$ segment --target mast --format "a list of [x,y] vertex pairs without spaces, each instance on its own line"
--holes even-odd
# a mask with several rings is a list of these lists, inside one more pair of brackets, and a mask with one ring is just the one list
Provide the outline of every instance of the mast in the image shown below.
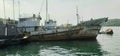
[[18,3],[19,15],[19,19],[20,17],[20,0],[18,2]]
[[78,10],[78,6],[76,6],[76,10],[77,22],[77,26],[79,23],[79,17]]
[[[14,8],[15,10],[14,5],[14,0],[13,1],[13,20],[15,20],[15,11]],[[15,23],[15,22],[14,21],[14,23]]]
[[48,19],[48,0],[46,0],[46,22]]
[[[5,18],[6,19],[6,15],[5,4],[5,0],[3,0],[3,4],[4,10],[4,20]],[[6,20],[3,22],[5,22],[5,36],[7,36],[7,24]]]

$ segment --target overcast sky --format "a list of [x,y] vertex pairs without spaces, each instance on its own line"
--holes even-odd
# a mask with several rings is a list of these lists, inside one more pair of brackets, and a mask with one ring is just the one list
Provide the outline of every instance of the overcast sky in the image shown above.
[[[57,20],[58,24],[67,23],[76,24],[77,20],[76,19],[76,6],[78,6],[79,12],[79,14],[82,19],[79,20],[90,20],[90,18],[99,18],[103,17],[116,18],[120,18],[120,0],[48,0],[48,6],[49,10],[48,8],[49,12],[48,12],[49,14],[51,19]],[[34,14],[38,14],[40,12],[41,14],[42,20],[43,18],[42,23],[43,23],[45,19],[45,12],[46,14],[45,10],[46,6],[45,8],[46,3],[45,5],[45,0],[20,0],[20,12],[21,10],[20,14],[23,16],[27,16],[30,15],[34,13]],[[5,0],[6,13],[7,19],[9,16],[12,20],[13,16],[13,8],[12,1],[14,0]],[[17,21],[19,13],[18,12],[18,0],[15,0],[15,17],[17,18],[15,18]],[[4,18],[2,17],[4,17],[3,6],[3,0],[0,0],[0,17]]]

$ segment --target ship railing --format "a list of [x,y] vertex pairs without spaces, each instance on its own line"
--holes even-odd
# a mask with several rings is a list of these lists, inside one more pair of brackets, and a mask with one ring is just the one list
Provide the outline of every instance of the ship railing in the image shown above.
[[100,26],[88,26],[83,28],[92,29],[100,29],[102,27]]

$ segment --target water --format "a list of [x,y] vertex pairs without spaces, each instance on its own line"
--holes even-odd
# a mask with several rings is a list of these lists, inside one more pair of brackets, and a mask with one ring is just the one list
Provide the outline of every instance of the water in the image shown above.
[[106,29],[111,28],[113,29],[114,33],[113,35],[105,35],[107,34],[98,35],[97,40],[97,41],[99,44],[101,48],[100,48],[102,52],[103,50],[103,56],[120,56],[120,27],[104,27],[100,30],[103,31]]
[[109,35],[103,34],[98,35],[97,40],[87,41],[57,41],[41,42],[36,42],[30,43],[23,45],[19,45],[9,46],[5,48],[1,49],[0,50],[0,56],[120,56],[120,35],[119,33],[120,27],[104,27],[100,30],[102,31],[106,30],[104,29],[112,28],[114,32],[114,34],[113,35]]

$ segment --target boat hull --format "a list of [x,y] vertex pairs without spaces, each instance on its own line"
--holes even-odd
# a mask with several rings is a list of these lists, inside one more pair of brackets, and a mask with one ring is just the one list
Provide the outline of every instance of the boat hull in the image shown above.
[[11,35],[7,36],[1,35],[0,38],[0,47],[11,45],[15,45],[25,43],[26,39],[22,38],[25,36],[23,35],[19,34],[21,35]]
[[101,18],[99,19],[87,21],[72,27],[68,28],[68,30],[67,31],[59,32],[58,32],[56,28],[55,30],[57,31],[54,33],[50,32],[52,33],[48,33],[38,34],[38,33],[34,35],[30,35],[28,39],[26,40],[31,41],[48,41],[63,40],[79,40],[83,39],[87,40],[92,39],[96,39],[97,36],[101,28],[101,25],[100,24],[107,21],[109,19],[107,18]]
[[[88,33],[82,33],[84,32],[80,33],[82,30],[81,28],[81,30],[79,29],[76,30],[71,30],[63,32],[52,33],[50,34],[44,34],[34,35],[28,36],[30,37],[26,40],[31,41],[49,41],[62,40],[83,40],[86,39],[84,40],[96,39],[97,35],[97,34],[90,33],[92,34]],[[98,30],[97,29],[97,31],[98,31]]]

